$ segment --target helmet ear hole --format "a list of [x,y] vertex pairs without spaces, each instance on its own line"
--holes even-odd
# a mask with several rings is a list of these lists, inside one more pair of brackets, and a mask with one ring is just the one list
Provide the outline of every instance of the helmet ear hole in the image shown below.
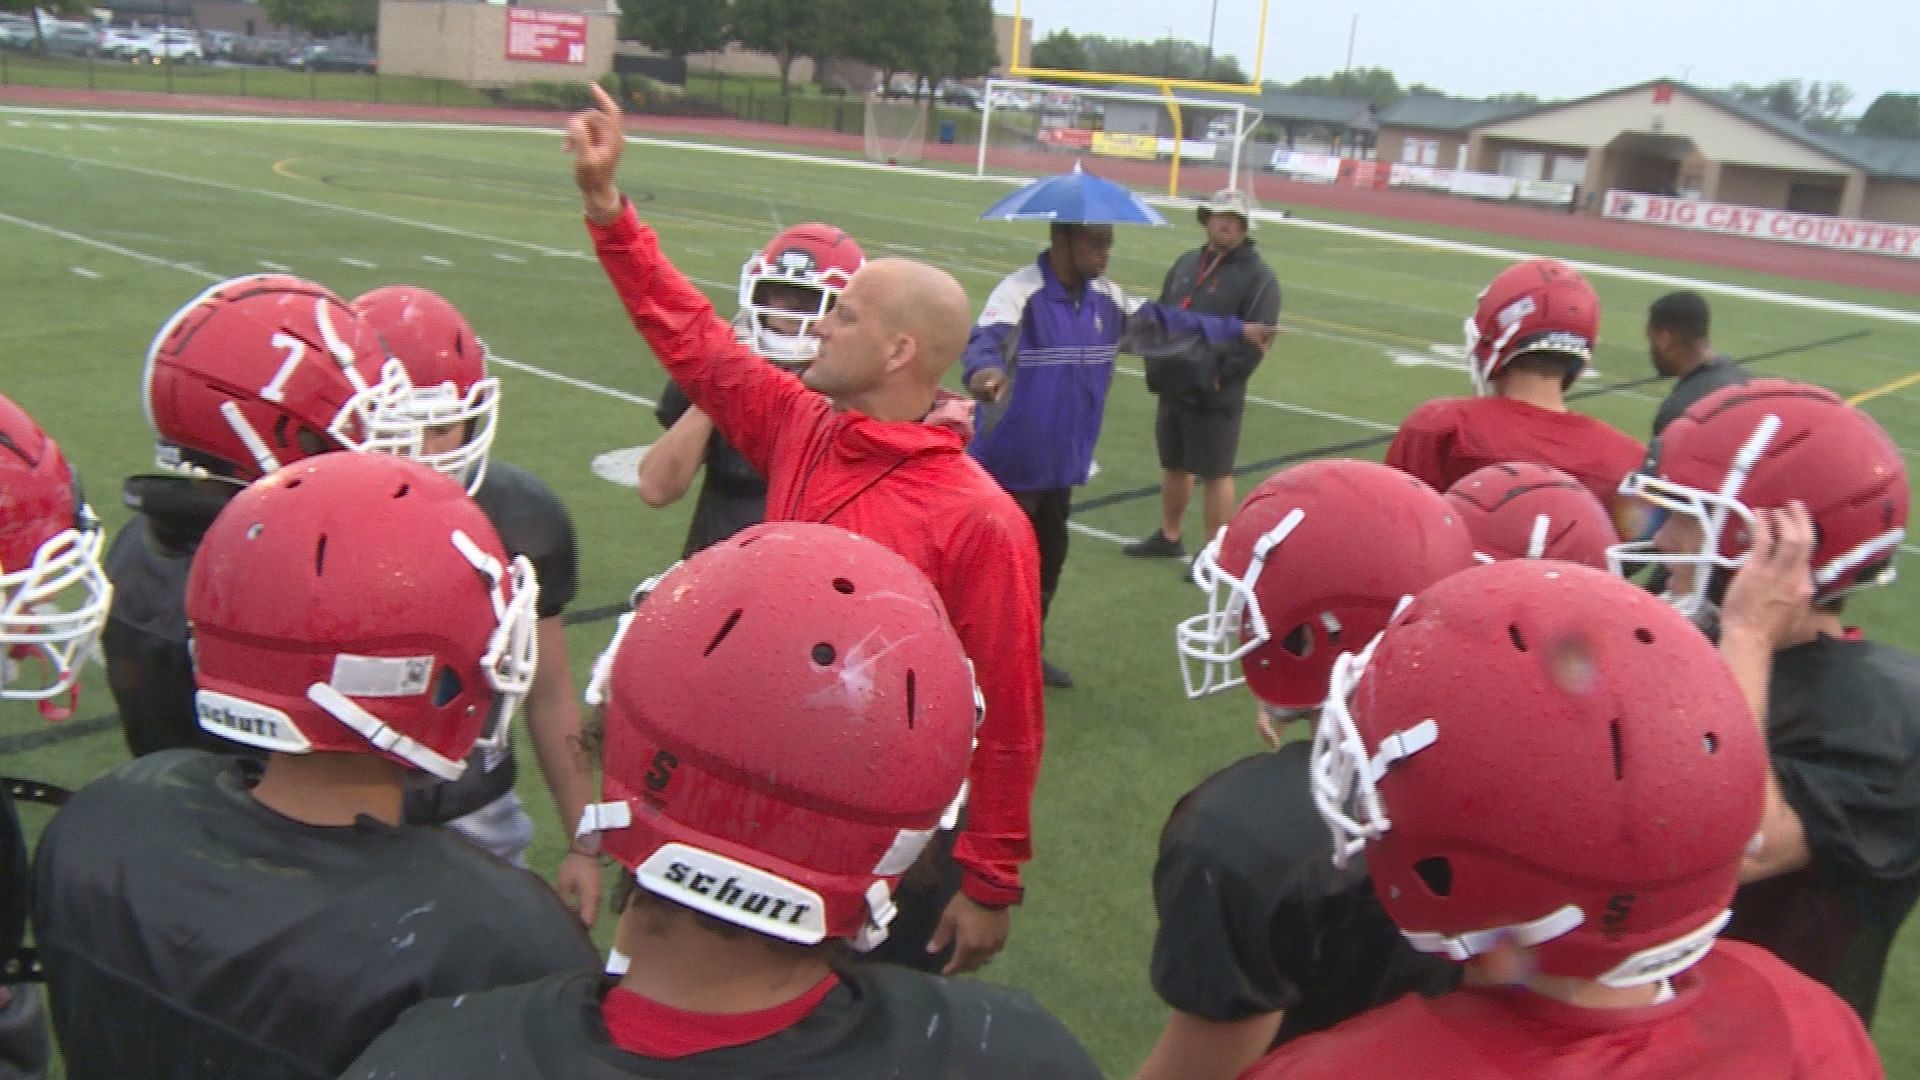
[[1296,658],[1305,658],[1313,653],[1315,645],[1310,624],[1304,623],[1298,625],[1281,640],[1280,647]]
[[451,665],[442,665],[436,678],[431,697],[432,705],[437,708],[444,707],[458,698],[463,688],[463,681]]
[[1413,870],[1433,896],[1444,899],[1450,895],[1452,888],[1452,873],[1450,860],[1444,857],[1434,856],[1420,860],[1413,864]]

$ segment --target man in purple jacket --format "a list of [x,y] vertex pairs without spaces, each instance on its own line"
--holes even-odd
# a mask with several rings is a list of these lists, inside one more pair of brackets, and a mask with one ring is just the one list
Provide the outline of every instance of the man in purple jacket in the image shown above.
[[[1246,323],[1234,316],[1204,316],[1130,297],[1104,276],[1115,236],[1111,224],[1052,224],[1050,246],[1034,262],[1012,273],[992,292],[970,338],[962,363],[967,389],[985,405],[970,452],[1016,500],[1032,522],[1039,546],[1043,621],[1057,587],[1069,544],[1068,520],[1072,488],[1087,481],[1117,352],[1148,356],[1184,354],[1200,337],[1211,345],[1242,338],[1263,348],[1273,339],[1273,326]],[[1052,688],[1072,687],[1070,674],[1043,660],[1045,683]]]

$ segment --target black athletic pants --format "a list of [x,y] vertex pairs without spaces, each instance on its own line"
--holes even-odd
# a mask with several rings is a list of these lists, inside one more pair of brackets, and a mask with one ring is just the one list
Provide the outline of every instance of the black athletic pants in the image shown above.
[[1042,617],[1044,621],[1058,587],[1068,550],[1070,534],[1068,528],[1072,488],[1060,488],[1047,490],[1010,492],[1030,520],[1038,543]]

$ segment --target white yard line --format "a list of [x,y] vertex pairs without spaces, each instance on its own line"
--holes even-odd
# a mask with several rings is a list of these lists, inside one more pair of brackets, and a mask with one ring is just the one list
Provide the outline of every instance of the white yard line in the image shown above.
[[144,253],[105,241],[99,240],[50,225],[0,211],[0,221],[56,237],[74,243],[148,264],[191,274],[209,281],[217,281],[222,279],[194,265]]
[[[392,129],[530,134],[551,138],[561,134],[558,127],[274,116],[250,116],[116,111],[46,107],[0,106],[0,115],[61,117],[124,121],[130,119],[186,123]],[[1677,288],[1687,288],[1763,302],[1920,326],[1920,310],[1902,310],[1801,295],[1569,258],[1568,263],[1590,274]],[[920,176],[970,183],[1010,184],[1023,182],[1018,178],[980,177],[949,171],[758,148],[730,146],[630,134],[628,141],[632,144],[827,167]],[[1534,252],[1337,223],[1312,221],[1259,211],[1262,222],[1505,261],[1534,257]],[[1192,200],[1152,195],[1146,200],[1157,205],[1183,209],[1196,205]]]
[[[179,262],[90,237],[43,223],[0,212],[0,222],[44,233],[71,242],[144,263],[178,271],[212,282],[222,281],[224,277],[189,263]],[[495,356],[492,361],[501,366],[555,382],[596,393],[650,409],[657,404],[653,399],[559,372],[532,363]],[[74,267],[76,274],[84,268]],[[90,276],[100,276],[89,271]]]

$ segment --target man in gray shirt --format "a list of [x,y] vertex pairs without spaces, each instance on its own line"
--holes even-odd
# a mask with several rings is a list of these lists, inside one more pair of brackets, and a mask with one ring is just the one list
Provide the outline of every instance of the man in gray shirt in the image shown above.
[[1696,292],[1681,290],[1662,296],[1650,306],[1645,333],[1653,366],[1659,375],[1678,380],[1657,411],[1648,448],[1648,468],[1657,465],[1659,438],[1666,427],[1696,402],[1722,387],[1747,383],[1750,374],[1729,357],[1714,352],[1709,343],[1710,311],[1706,301]]

